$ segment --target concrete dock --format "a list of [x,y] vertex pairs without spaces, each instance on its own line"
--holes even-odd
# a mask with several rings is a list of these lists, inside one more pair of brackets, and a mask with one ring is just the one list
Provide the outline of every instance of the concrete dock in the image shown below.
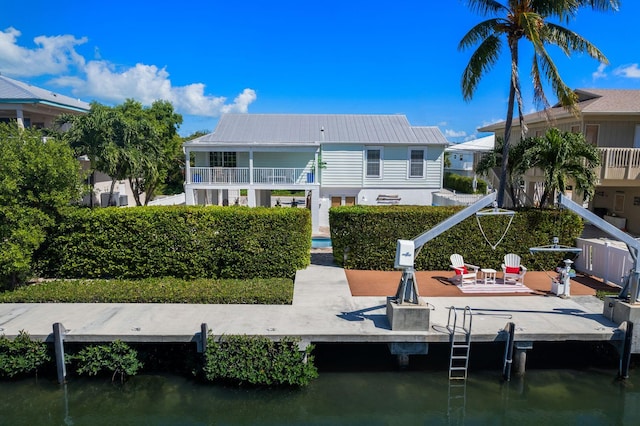
[[0,304],[0,335],[15,336],[23,329],[35,339],[53,341],[53,323],[61,323],[66,329],[64,340],[70,342],[103,342],[118,339],[129,342],[185,342],[198,341],[202,323],[207,324],[213,335],[231,334],[264,335],[273,337],[296,336],[309,343],[346,343],[449,342],[449,334],[446,328],[450,305],[462,309],[468,305],[473,311],[472,342],[487,342],[507,340],[504,329],[508,322],[515,323],[515,340],[528,342],[545,341],[621,341],[625,336],[615,323],[603,316],[603,302],[592,296],[578,296],[565,299],[541,296],[435,297],[422,297],[430,309],[430,328],[423,331],[393,331],[386,316],[386,297],[352,297],[343,269],[329,264],[313,264],[297,273],[292,305],[214,305],[156,304]]

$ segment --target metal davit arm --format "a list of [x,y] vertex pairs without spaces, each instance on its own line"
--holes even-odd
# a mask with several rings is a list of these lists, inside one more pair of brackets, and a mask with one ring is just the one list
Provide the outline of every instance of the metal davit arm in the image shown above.
[[634,264],[633,268],[630,273],[628,285],[624,287],[620,295],[621,298],[626,298],[628,292],[631,303],[636,303],[640,301],[640,260],[639,256],[640,250],[640,240],[632,237],[578,204],[574,202],[561,193],[558,197],[558,203],[572,211],[595,226],[617,239],[621,240],[626,244]]
[[394,267],[403,270],[402,277],[396,295],[396,303],[402,304],[406,302],[414,304],[419,304],[419,297],[417,285],[414,272],[414,260],[417,255],[424,244],[486,207],[490,205],[495,201],[497,193],[493,192],[477,201],[459,212],[451,216],[427,231],[411,240],[398,240]]

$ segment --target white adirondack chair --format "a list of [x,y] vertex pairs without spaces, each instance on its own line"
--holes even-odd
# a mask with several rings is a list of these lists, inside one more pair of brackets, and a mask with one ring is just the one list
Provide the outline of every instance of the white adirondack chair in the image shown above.
[[455,273],[454,277],[450,280],[460,286],[467,284],[476,284],[477,280],[477,275],[479,267],[475,265],[469,264],[464,262],[462,255],[458,254],[452,254],[450,257],[451,263],[450,267],[454,269]]
[[502,264],[503,278],[505,284],[519,284],[524,285],[524,277],[527,271],[527,268],[521,265],[521,259],[519,255],[512,253],[510,253],[504,256],[504,263]]

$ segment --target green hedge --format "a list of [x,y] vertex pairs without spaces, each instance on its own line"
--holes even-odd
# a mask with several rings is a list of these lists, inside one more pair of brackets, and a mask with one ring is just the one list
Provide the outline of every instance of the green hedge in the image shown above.
[[18,288],[12,291],[0,292],[0,303],[180,303],[205,304],[291,304],[293,296],[293,280],[286,278],[227,279],[223,280],[202,279],[186,280],[165,277],[136,280],[88,280],[84,279],[74,280],[53,280]]
[[[471,177],[464,176],[449,172],[445,172],[444,177],[444,187],[451,190],[454,190],[461,193],[471,194],[474,193],[473,188],[473,178]],[[481,179],[477,179],[476,192],[477,193],[485,194],[487,191],[487,183]]]
[[313,363],[312,345],[308,345],[304,351],[299,351],[300,338],[284,337],[280,342],[275,342],[264,336],[254,336],[228,335],[215,339],[209,336],[205,356],[203,370],[206,379],[212,381],[220,380],[224,382],[232,382],[240,384],[247,383],[255,385],[276,385],[307,386],[310,381],[318,376],[317,370]]
[[[514,253],[521,255],[523,264],[531,270],[550,270],[556,267],[567,254],[561,253],[531,254],[528,248],[551,244],[552,236],[558,236],[562,245],[575,246],[575,240],[582,233],[583,223],[579,216],[566,210],[523,209],[518,211],[505,237],[494,251],[485,240],[474,215],[425,244],[415,260],[416,270],[449,270],[450,254],[457,253],[462,254],[466,262],[486,268],[493,268],[499,270],[505,254]],[[348,269],[379,270],[393,270],[397,239],[412,239],[428,230],[464,207],[387,206],[354,206],[330,208],[331,235],[334,257],[337,263]],[[508,215],[482,216],[479,220],[488,239],[495,244],[500,238],[507,225]]]
[[311,227],[310,215],[308,209],[284,209],[229,207],[172,206],[166,207],[108,208],[100,209],[72,208],[61,210],[57,229],[49,237],[38,259],[44,276],[63,278],[138,278],[170,276],[184,278],[269,278],[274,277],[293,278],[297,270],[305,268],[310,263]]
[[12,340],[3,335],[0,336],[0,377],[15,377],[33,373],[37,374],[38,369],[48,362],[51,358],[48,353],[47,347],[45,343],[40,341],[32,340],[27,332],[21,330],[18,335]]

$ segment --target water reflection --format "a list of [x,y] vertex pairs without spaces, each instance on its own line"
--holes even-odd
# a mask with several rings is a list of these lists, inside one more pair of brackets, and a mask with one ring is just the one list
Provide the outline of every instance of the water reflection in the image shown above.
[[637,424],[640,404],[640,391],[635,385],[639,377],[637,370],[625,383],[615,380],[615,371],[530,370],[524,379],[515,379],[507,383],[501,382],[499,373],[475,372],[464,386],[452,388],[444,371],[344,373],[324,373],[307,388],[301,390],[283,389],[230,388],[197,383],[178,376],[144,375],[133,378],[123,386],[98,379],[76,380],[63,387],[51,381],[33,379],[15,382],[0,382],[0,425],[199,425],[222,424],[277,425],[340,425],[485,424],[496,425]]

